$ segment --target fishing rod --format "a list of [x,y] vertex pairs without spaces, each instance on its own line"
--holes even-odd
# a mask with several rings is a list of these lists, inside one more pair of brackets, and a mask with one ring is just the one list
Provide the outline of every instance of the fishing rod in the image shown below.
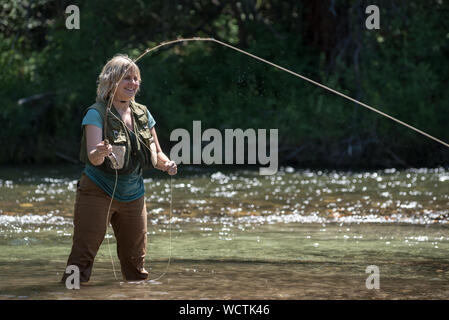
[[[148,48],[132,62],[136,63],[147,54],[164,46],[182,42],[203,41],[213,42],[241,53],[276,68],[309,82],[355,103],[381,115],[388,118],[421,134],[449,148],[449,144],[417,128],[394,117],[371,106],[355,99],[338,91],[320,83],[302,75],[255,55],[231,45],[213,38],[192,37],[194,38],[182,38],[166,42],[163,42],[152,48]],[[115,94],[119,82],[123,79],[124,73],[118,82],[115,86],[114,95],[110,96],[107,113],[110,109],[112,102],[112,98]]]
[[[165,42],[162,42],[154,47],[148,48],[140,55],[135,59],[130,61],[136,64],[139,60],[149,53],[162,47],[183,42],[201,41],[206,42],[213,42],[248,56],[304,80],[344,98],[361,106],[379,114],[437,142],[449,148],[449,144],[413,126],[394,117],[371,106],[355,99],[327,86],[295,72],[255,55],[231,45],[213,38],[191,37],[193,38],[181,38]],[[110,144],[106,137],[107,123],[107,117],[110,114],[123,123],[122,119],[119,119],[115,114],[111,112],[112,100],[116,93],[119,84],[132,65],[130,64],[115,85],[113,93],[109,98],[104,117],[104,129],[105,145]],[[172,206],[172,195],[171,193],[170,214],[169,222],[170,228],[170,254],[167,266],[165,272],[159,277],[156,280],[161,278],[166,272],[170,263],[171,255],[171,228]],[[116,175],[116,179],[113,192],[111,196],[111,205],[114,198],[115,190],[117,183],[117,169],[115,169]],[[117,161],[115,155],[111,154],[110,158],[113,163]],[[147,149],[151,152],[146,143],[142,143]],[[132,131],[125,125],[123,126],[132,133]],[[142,142],[139,137],[135,135],[140,142]],[[169,183],[173,183],[171,179]]]

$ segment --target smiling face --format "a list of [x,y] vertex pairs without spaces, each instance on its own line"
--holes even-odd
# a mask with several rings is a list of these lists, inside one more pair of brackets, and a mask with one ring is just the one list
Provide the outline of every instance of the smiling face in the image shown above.
[[140,76],[137,70],[130,68],[118,85],[116,93],[113,100],[124,101],[128,101],[133,100],[139,88],[140,84]]
[[115,56],[110,60],[107,63],[104,67],[98,78],[97,95],[96,101],[107,103],[114,92],[115,92],[113,99],[115,101],[127,101],[134,100],[134,98],[139,89],[141,81],[140,71],[137,65],[125,55],[120,54]]

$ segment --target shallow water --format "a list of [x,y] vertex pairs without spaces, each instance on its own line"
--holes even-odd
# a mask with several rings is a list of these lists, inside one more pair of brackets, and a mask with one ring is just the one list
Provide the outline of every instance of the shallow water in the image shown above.
[[[296,170],[286,167],[273,176],[259,176],[257,170],[228,171],[212,169],[183,168],[178,176],[172,180],[173,218],[169,219],[170,197],[170,179],[150,171],[145,176],[149,239],[146,266],[151,279],[161,278],[155,281],[128,283],[115,279],[109,249],[111,250],[117,277],[121,279],[113,235],[104,241],[96,260],[91,282],[79,290],[69,290],[59,283],[71,245],[73,209],[75,186],[80,173],[80,167],[60,167],[56,168],[0,168],[0,299],[445,299],[449,298],[449,234],[448,230],[449,208],[449,170],[441,168],[398,171],[394,169],[369,172],[349,172]],[[380,289],[366,289],[366,267],[376,265],[380,272]]]

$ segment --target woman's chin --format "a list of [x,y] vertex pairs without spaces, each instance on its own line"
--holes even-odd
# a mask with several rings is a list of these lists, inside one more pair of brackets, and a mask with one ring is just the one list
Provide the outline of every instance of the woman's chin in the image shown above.
[[128,95],[124,95],[120,97],[116,100],[127,102],[133,100],[134,96],[134,95],[132,96]]

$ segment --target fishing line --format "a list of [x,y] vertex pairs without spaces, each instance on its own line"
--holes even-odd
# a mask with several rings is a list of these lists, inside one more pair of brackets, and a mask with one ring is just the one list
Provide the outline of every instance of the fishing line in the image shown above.
[[248,52],[213,38],[206,38],[194,37],[192,38],[183,38],[175,40],[162,43],[150,49],[146,49],[144,53],[139,56],[139,57],[133,61],[136,62],[148,53],[157,49],[164,46],[180,42],[197,41],[207,41],[214,42],[221,45],[246,55],[283,71],[307,81],[313,84],[349,100],[366,108],[392,120],[417,132],[449,148],[449,144],[417,128],[398,119],[375,108],[357,100],[340,92],[302,75],[264,59]]
[[115,267],[111,251],[109,239],[107,232],[109,225],[109,215],[112,204],[112,200],[113,201],[116,188],[117,185],[118,175],[117,169],[115,169],[115,182],[113,192],[112,194],[110,203],[108,208],[106,224],[106,235],[108,247],[109,254],[112,264],[113,271],[115,280],[118,280],[115,269]]
[[[149,279],[145,281],[156,281],[163,277],[167,272],[171,262],[172,244],[172,229],[171,222],[173,214],[172,213],[173,193],[172,180],[172,176],[170,176],[170,196],[169,219],[169,255],[166,267],[164,271],[161,275],[154,279]],[[116,168],[114,168],[115,172],[115,182],[112,194],[111,195],[111,199],[108,210],[107,217],[107,224],[106,226],[108,230],[109,224],[109,215],[111,207],[114,197],[116,189],[118,172]],[[148,146],[141,140],[137,134],[135,134],[133,130],[129,129],[123,121],[123,120],[118,117],[109,110],[109,113],[113,116],[120,122],[122,123],[124,127],[138,139],[143,146],[144,146],[151,152]],[[113,269],[115,280],[118,280],[116,273],[112,255],[110,247],[109,239],[107,236],[108,249]],[[111,153],[113,160],[117,161],[117,159],[113,153]],[[122,80],[120,79],[118,83]],[[115,96],[115,90],[114,93]]]
[[172,186],[172,176],[170,176],[170,202],[169,221],[169,257],[167,261],[166,267],[163,273],[158,277],[154,279],[150,279],[149,281],[156,281],[162,278],[167,272],[171,262],[172,250],[172,230],[171,226],[172,214],[172,199],[173,195]]
[[[148,48],[139,56],[134,61],[128,58],[131,62],[136,63],[147,54],[164,46],[182,42],[201,41],[205,41],[214,42],[220,45],[231,49],[276,68],[309,82],[355,103],[394,121],[427,137],[449,148],[449,144],[417,128],[394,117],[371,106],[342,93],[318,82],[260,57],[238,48],[213,38],[208,38],[194,37],[192,38],[182,38],[166,42],[163,42],[152,48]],[[105,112],[104,127],[105,136],[106,138],[107,120],[108,113],[112,115],[124,124],[121,118],[120,119],[110,111],[112,104],[112,100],[117,90],[119,84],[129,69],[133,65],[130,65],[122,75],[115,85],[114,93],[110,95],[108,104]],[[172,240],[171,229],[172,207],[172,179],[170,176],[170,191],[171,189],[170,206],[169,233],[170,234],[169,257],[165,271],[157,278],[152,280],[154,281],[159,279],[166,274],[171,260]],[[111,202],[108,211],[108,220],[107,224],[109,225],[109,213],[112,203],[117,183],[117,169],[115,169],[116,175],[116,179],[113,192],[111,196]],[[114,265],[112,259],[112,254],[110,254],[115,276],[116,278]],[[132,131],[125,125],[123,126],[132,133]],[[149,150],[145,143],[141,143]],[[142,142],[136,134],[138,140]],[[108,143],[107,138],[104,143]]]

